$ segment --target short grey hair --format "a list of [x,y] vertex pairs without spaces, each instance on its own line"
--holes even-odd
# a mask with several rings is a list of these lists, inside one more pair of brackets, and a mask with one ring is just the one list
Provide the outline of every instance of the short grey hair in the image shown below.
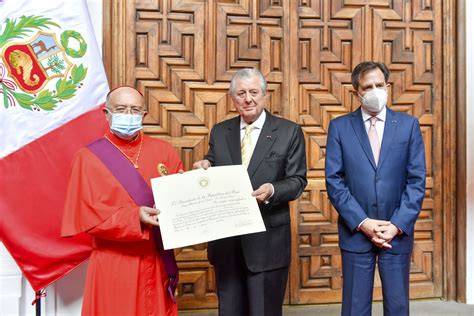
[[267,83],[263,75],[258,69],[252,68],[243,68],[245,69],[241,69],[234,74],[231,79],[230,85],[229,92],[232,97],[235,96],[235,83],[236,81],[241,79],[248,78],[256,76],[259,77],[262,93],[264,96],[266,93],[267,87]]

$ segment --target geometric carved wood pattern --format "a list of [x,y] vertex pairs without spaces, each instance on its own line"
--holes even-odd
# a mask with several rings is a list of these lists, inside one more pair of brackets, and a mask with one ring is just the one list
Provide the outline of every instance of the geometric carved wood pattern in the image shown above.
[[[363,60],[384,61],[391,70],[389,102],[392,109],[409,113],[419,118],[426,147],[427,171],[427,189],[422,211],[417,223],[411,270],[411,298],[442,297],[442,217],[441,208],[442,168],[440,143],[442,139],[442,114],[441,93],[442,81],[441,54],[442,7],[440,1],[418,0],[294,0],[230,0],[186,1],[156,0],[108,1],[111,14],[112,46],[106,53],[105,60],[112,86],[126,84],[137,87],[145,96],[149,114],[145,120],[147,134],[169,141],[180,154],[187,170],[207,152],[208,134],[214,124],[236,115],[227,92],[232,74],[242,67],[258,67],[268,80],[270,98],[267,107],[274,114],[288,118],[302,125],[306,137],[308,172],[308,185],[300,199],[292,203],[292,261],[286,302],[292,304],[341,302],[341,258],[338,246],[337,213],[328,201],[324,179],[324,161],[327,129],[330,119],[354,110],[359,106],[351,94],[350,74],[353,67]],[[178,301],[180,309],[187,309],[216,307],[215,282],[212,267],[207,261],[205,244],[176,250],[177,260],[181,270]],[[380,282],[377,278],[374,299],[381,299]]]
[[[341,301],[341,259],[338,246],[337,225],[337,213],[328,201],[324,180],[324,157],[328,124],[331,118],[353,111],[359,105],[351,95],[350,70],[362,60],[376,60],[385,62],[391,71],[390,105],[392,109],[412,114],[419,118],[425,143],[428,170],[426,196],[416,229],[411,268],[411,298],[442,296],[441,217],[441,198],[433,193],[441,186],[440,153],[434,146],[436,142],[433,138],[440,135],[441,125],[440,79],[440,46],[440,3],[421,1],[313,1],[307,0],[296,3],[298,35],[294,46],[298,47],[298,93],[297,120],[303,127],[307,136],[309,183],[295,213],[294,219],[297,224],[294,245],[295,250],[291,270],[291,303],[337,302]],[[382,299],[379,278],[374,293],[374,299]]]

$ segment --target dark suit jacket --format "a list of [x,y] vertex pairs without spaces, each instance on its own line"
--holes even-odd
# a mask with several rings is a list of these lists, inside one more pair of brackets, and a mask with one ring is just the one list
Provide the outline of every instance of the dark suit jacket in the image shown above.
[[[267,116],[247,170],[254,190],[266,183],[272,183],[274,187],[274,194],[268,205],[261,204],[260,209],[266,228],[266,232],[251,234],[208,242],[208,258],[213,265],[225,265],[232,257],[231,252],[236,250],[229,246],[235,243],[235,238],[240,238],[245,260],[250,271],[259,272],[280,268],[289,264],[290,260],[291,239],[289,205],[289,201],[296,199],[300,196],[307,183],[306,176],[306,161],[304,136],[300,126],[288,120],[276,117],[267,112]],[[215,125],[210,133],[209,151],[205,159],[209,160],[213,166],[236,165],[241,164],[240,133],[240,117],[236,117]]]
[[357,226],[367,217],[374,219],[389,220],[403,231],[403,235],[397,235],[391,242],[393,248],[386,251],[393,253],[408,253],[412,250],[414,235],[414,225],[420,212],[425,190],[425,179],[426,171],[423,139],[417,119],[407,114],[395,112],[387,108],[387,113],[378,167],[375,163],[361,113],[361,108],[351,113],[337,118],[330,122],[326,151],[326,185],[329,198],[339,214],[339,244],[342,249],[354,252],[365,252],[370,250],[374,247],[370,240],[361,232],[357,232]]

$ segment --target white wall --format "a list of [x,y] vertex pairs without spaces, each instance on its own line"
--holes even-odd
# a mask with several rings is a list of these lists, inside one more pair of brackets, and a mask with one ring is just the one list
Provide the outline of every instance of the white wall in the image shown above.
[[0,315],[18,315],[20,308],[20,299],[22,295],[22,276],[18,267],[4,247],[2,243],[0,243]]
[[467,303],[474,304],[474,216],[474,129],[474,57],[474,22],[474,1],[465,0],[466,12],[466,63],[467,67],[466,72],[466,100],[467,142],[467,200],[467,253],[466,268],[467,276],[466,280],[467,298]]
[[[35,307],[30,304],[34,299],[35,293],[27,281],[22,275],[20,270],[1,242],[0,243],[0,316],[31,316],[35,315]],[[82,300],[83,287],[87,264],[83,264],[46,289],[46,298],[41,299],[41,315],[52,316],[73,316],[80,315]],[[86,0],[89,10],[100,51],[102,52],[102,0]]]

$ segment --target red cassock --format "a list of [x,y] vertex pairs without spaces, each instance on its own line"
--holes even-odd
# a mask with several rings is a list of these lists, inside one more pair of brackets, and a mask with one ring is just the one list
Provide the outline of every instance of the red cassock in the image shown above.
[[[62,236],[69,236],[84,232],[92,236],[93,249],[89,262],[84,292],[82,315],[177,315],[177,306],[172,301],[167,292],[168,278],[162,261],[156,250],[151,228],[139,222],[139,208],[117,180],[96,156],[89,149],[83,148],[76,154],[74,161],[66,201],[62,227]],[[163,141],[140,134],[139,138],[131,142],[124,141],[109,132],[107,136],[120,150],[134,162],[138,155],[138,170],[150,187],[150,179],[165,173],[172,174],[183,168],[178,155],[171,145]],[[142,147],[139,145],[143,137]]]

